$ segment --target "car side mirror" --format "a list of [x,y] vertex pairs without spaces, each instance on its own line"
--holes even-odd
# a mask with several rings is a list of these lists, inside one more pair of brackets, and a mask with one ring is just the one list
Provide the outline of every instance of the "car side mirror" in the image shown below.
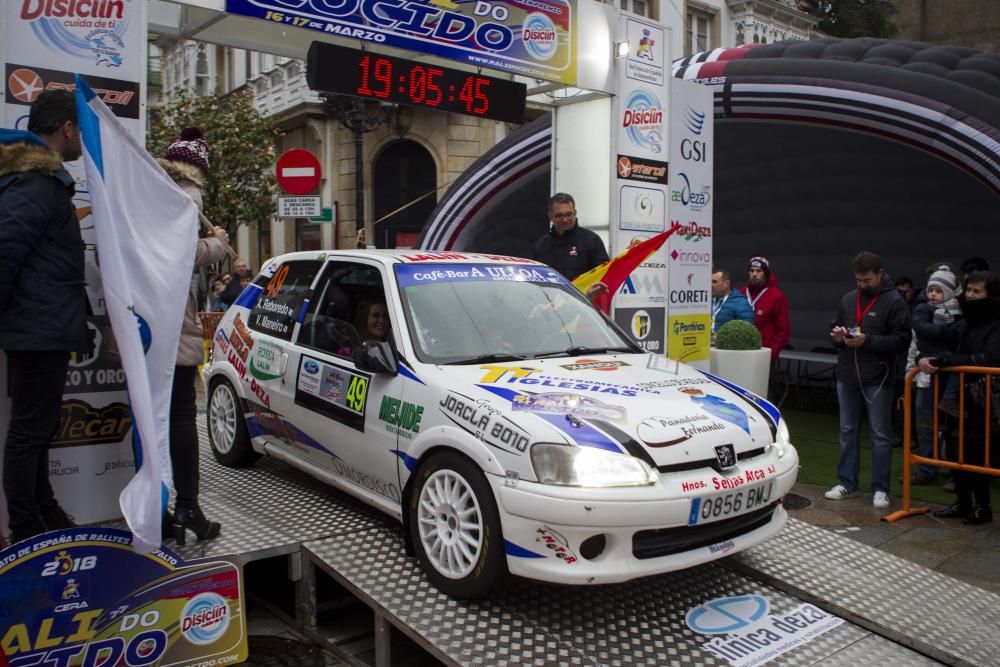
[[389,342],[381,341],[365,341],[353,352],[353,360],[358,369],[375,373],[388,374],[392,376],[398,375],[398,360],[395,350]]

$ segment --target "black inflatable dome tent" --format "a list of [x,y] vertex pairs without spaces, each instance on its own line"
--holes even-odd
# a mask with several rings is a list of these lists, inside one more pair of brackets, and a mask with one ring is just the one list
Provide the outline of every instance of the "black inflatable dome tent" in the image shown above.
[[[839,295],[853,286],[849,260],[864,248],[881,253],[892,276],[907,274],[922,286],[924,267],[933,260],[983,255],[1000,270],[1000,55],[980,53],[968,48],[899,41],[833,38],[718,49],[675,61],[674,76],[714,87],[715,103],[714,253],[717,265],[728,267],[739,283],[750,255],[766,255],[790,302],[794,346],[801,349],[824,344]],[[532,240],[546,229],[545,204],[548,195],[551,127],[547,115],[519,130],[480,159],[444,197],[425,228],[422,248],[527,253]]]

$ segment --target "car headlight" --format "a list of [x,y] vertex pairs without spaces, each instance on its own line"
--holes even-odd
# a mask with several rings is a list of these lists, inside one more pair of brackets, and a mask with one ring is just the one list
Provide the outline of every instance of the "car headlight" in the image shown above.
[[787,451],[787,447],[790,443],[790,435],[785,419],[779,419],[775,441],[773,446],[776,448],[776,452],[779,459],[783,457]]
[[536,477],[541,483],[557,485],[584,487],[611,487],[652,485],[660,479],[658,472],[639,459],[632,456],[590,447],[582,447],[544,443],[534,444],[531,450],[531,458]]

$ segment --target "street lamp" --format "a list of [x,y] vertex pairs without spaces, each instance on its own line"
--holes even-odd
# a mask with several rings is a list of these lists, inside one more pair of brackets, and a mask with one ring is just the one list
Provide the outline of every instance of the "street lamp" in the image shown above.
[[324,106],[328,114],[335,116],[343,126],[355,133],[355,163],[356,211],[356,229],[363,229],[365,225],[364,204],[363,140],[363,134],[376,130],[382,123],[390,123],[396,111],[394,107],[380,106],[370,113],[363,99],[334,95],[324,95]]

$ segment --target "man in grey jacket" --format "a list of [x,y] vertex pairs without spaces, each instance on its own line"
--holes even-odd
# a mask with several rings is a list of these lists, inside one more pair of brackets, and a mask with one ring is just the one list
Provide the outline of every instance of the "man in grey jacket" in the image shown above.
[[909,309],[884,270],[881,257],[866,251],[858,254],[851,263],[857,287],[843,296],[831,333],[831,339],[838,350],[837,387],[840,412],[840,444],[841,454],[837,472],[839,483],[824,494],[827,499],[838,500],[854,495],[857,491],[860,465],[860,425],[863,410],[868,414],[872,444],[872,477],[873,507],[888,508],[892,441],[891,415],[894,379],[897,373],[896,366],[909,344],[911,336]]
[[12,544],[46,531],[74,527],[74,523],[58,504],[48,479],[48,450],[60,422],[61,403],[71,352],[89,352],[91,347],[86,320],[88,312],[84,266],[84,246],[73,202],[74,181],[61,163],[76,160],[83,154],[73,95],[66,91],[42,92],[30,108],[28,131],[0,130],[0,261],[5,269],[0,274],[0,348],[6,352],[9,367],[11,412],[4,452],[3,484],[9,513]]

